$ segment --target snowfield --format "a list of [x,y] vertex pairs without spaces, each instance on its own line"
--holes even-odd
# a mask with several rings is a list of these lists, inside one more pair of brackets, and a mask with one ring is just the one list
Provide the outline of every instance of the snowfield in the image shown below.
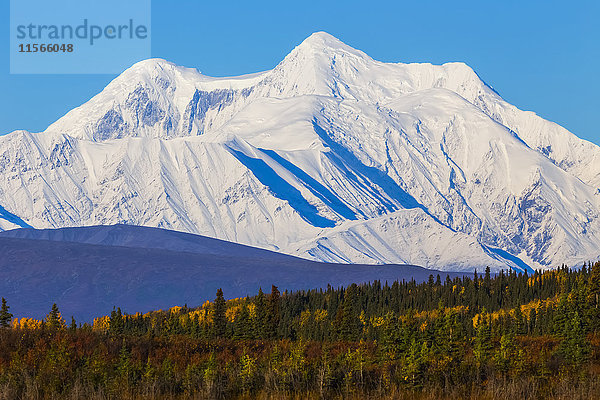
[[4,230],[20,227],[51,228],[115,224],[119,223],[166,228],[240,243],[319,261],[368,264],[399,263],[453,271],[511,268],[520,270],[578,264],[600,256],[600,147],[578,138],[560,126],[508,104],[469,67],[459,62],[441,65],[381,63],[321,31],[310,36],[271,71],[231,78],[213,78],[156,58],[137,63],[110,83],[103,91],[38,134],[19,130],[0,138],[0,228]]

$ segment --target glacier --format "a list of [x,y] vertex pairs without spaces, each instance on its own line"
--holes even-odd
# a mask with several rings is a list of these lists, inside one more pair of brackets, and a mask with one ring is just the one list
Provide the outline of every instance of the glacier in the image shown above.
[[430,64],[381,63],[324,32],[314,33],[295,48],[273,70],[237,77],[213,78],[158,58],[137,63],[113,80],[102,92],[53,123],[43,132],[15,131],[0,138],[0,230],[22,227],[49,228],[125,224],[164,228],[226,240],[319,261],[370,264],[409,264],[449,271],[550,268],[564,264],[575,265],[600,257],[600,149],[556,124],[509,104],[464,63]]

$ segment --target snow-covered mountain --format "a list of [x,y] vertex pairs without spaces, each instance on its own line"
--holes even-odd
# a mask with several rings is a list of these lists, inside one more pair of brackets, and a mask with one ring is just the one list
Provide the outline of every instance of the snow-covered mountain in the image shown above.
[[560,126],[508,104],[469,67],[459,62],[440,65],[382,63],[322,32],[311,35],[271,71],[231,78],[213,78],[159,59],[146,60],[131,67],[88,102],[66,114],[41,134],[18,131],[0,138],[0,229],[28,226],[46,228],[123,223],[168,228],[237,242],[321,261],[352,263],[406,263],[447,270],[494,268],[543,268],[595,259],[600,253],[600,147],[578,138]]

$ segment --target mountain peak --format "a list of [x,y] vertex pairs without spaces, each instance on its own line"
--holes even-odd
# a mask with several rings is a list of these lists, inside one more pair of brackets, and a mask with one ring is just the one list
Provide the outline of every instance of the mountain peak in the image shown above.
[[169,69],[178,68],[175,64],[164,59],[158,58],[152,58],[140,61],[134,64],[123,73],[129,72],[134,73],[141,73],[145,72],[150,73],[158,71],[169,70]]
[[352,47],[343,42],[334,36],[326,32],[320,31],[312,34],[297,46],[286,58],[293,58],[298,57],[303,58],[324,59],[329,61],[331,59],[336,55],[351,55],[356,58],[371,60],[369,56],[363,52]]
[[168,81],[176,79],[178,77],[184,77],[189,80],[197,80],[201,75],[200,71],[195,68],[186,68],[161,58],[151,58],[140,61],[134,64],[117,77],[115,81],[124,81],[130,83],[145,79],[164,81]]
[[373,61],[368,55],[347,45],[335,37],[325,32],[315,32],[294,48],[272,72],[271,77],[278,82],[277,87],[280,95],[292,96],[306,94],[330,95],[341,98],[354,97],[347,93],[345,79],[353,80],[352,76],[358,71],[365,71]]
[[322,31],[318,31],[313,33],[309,36],[302,42],[300,46],[312,47],[316,47],[320,48],[325,47],[339,47],[346,46],[343,42],[334,36],[326,32]]

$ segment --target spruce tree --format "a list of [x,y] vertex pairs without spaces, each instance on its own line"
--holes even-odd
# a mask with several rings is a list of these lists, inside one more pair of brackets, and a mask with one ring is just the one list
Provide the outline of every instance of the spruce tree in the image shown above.
[[75,319],[72,315],[71,319],[71,323],[69,327],[69,329],[73,332],[75,332],[77,329],[77,324]]
[[6,300],[3,296],[1,300],[0,315],[0,327],[9,327],[13,316],[14,315],[9,312],[9,308],[10,308],[7,304]]
[[48,328],[53,329],[60,329],[64,327],[65,325],[57,305],[55,302],[52,306],[50,313],[47,316],[46,321]]
[[[489,266],[485,268],[485,273],[483,282],[483,286],[485,293],[485,294],[488,298],[491,294],[491,271]],[[491,306],[490,304],[486,304],[487,307]],[[488,300],[490,299],[485,299]]]
[[600,330],[600,262],[596,262],[595,265],[589,264],[589,271],[587,287],[588,298],[588,302],[591,306],[589,310],[589,323],[592,328],[592,331],[596,331]]
[[421,387],[421,383],[423,378],[423,357],[427,352],[426,342],[420,343],[413,339],[409,346],[408,353],[405,358],[404,373],[408,384],[414,389]]
[[218,288],[216,295],[216,298],[214,303],[213,318],[213,332],[215,337],[220,338],[224,337],[226,332],[226,327],[227,323],[226,316],[226,303],[224,298],[222,289]]
[[240,339],[244,340],[252,338],[252,329],[251,325],[250,316],[246,302],[242,306],[240,313],[237,317],[235,321],[234,333],[233,338],[236,339]]
[[340,339],[345,340],[356,340],[359,333],[360,323],[357,313],[357,286],[353,284],[346,289],[344,296],[344,301],[342,307],[341,324],[339,328],[340,330]]
[[592,303],[595,308],[599,308],[600,304],[600,262],[596,262],[591,268],[589,277],[588,282],[588,288]]
[[555,310],[553,317],[553,325],[552,329],[554,332],[558,332],[561,337],[567,329],[569,321],[569,315],[567,294],[566,292],[562,292],[558,305]]
[[260,339],[265,337],[266,313],[266,301],[265,296],[261,288],[259,288],[258,295],[254,298],[255,310],[254,327],[253,325],[254,333],[253,337]]
[[280,319],[280,292],[276,286],[272,285],[271,293],[268,300],[267,309],[267,316],[265,330],[265,335],[269,338],[276,338]]
[[563,337],[559,347],[558,352],[570,363],[575,367],[579,367],[588,359],[591,352],[590,344],[587,340],[580,316],[578,312],[575,312],[567,321],[562,337]]
[[500,346],[496,353],[495,358],[496,365],[499,371],[503,374],[507,374],[512,368],[516,361],[517,350],[515,344],[513,335],[511,333],[502,335],[500,341]]
[[124,324],[122,313],[120,308],[119,307],[116,311],[114,306],[110,316],[109,323],[109,331],[113,334],[123,334]]
[[521,306],[517,306],[515,309],[515,313],[514,316],[515,320],[514,331],[515,334],[519,335],[527,333],[526,331],[527,327],[526,325],[526,321],[522,313]]
[[487,364],[490,358],[492,349],[491,338],[491,329],[485,309],[481,315],[476,330],[476,334],[474,341],[473,353],[478,366],[481,370]]

